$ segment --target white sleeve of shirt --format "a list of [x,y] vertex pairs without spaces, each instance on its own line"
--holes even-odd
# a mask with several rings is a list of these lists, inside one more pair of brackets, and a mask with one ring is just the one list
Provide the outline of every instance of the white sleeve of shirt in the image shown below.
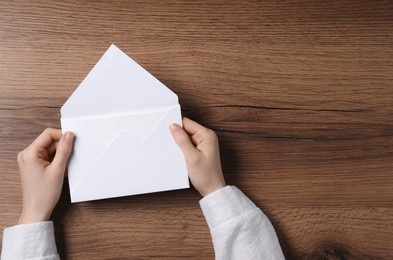
[[17,225],[4,229],[3,236],[3,243],[1,256],[1,260],[31,259],[38,260],[56,260],[60,259],[57,250],[55,242],[53,221],[44,221],[46,222],[41,222],[29,224],[25,224]]
[[279,242],[274,229],[269,220],[261,210],[247,197],[237,188],[233,186],[227,186],[206,196],[200,201],[200,205],[209,227],[211,233],[215,254],[217,260],[244,259],[254,260],[255,259],[285,259],[282,252]]
[[[273,227],[268,219],[259,208],[238,189],[233,186],[228,186],[208,195],[199,202],[211,232],[216,258],[217,260],[242,259],[284,259],[276,234]],[[38,223],[19,225],[6,228],[3,234],[3,244],[1,258],[2,260],[15,259],[55,260],[60,259],[57,250],[55,242],[53,222],[47,221]]]

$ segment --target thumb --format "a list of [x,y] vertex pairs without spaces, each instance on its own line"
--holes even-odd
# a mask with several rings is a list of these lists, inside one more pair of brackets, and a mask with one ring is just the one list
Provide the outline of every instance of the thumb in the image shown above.
[[56,169],[61,171],[63,173],[65,170],[68,158],[71,153],[72,149],[74,136],[72,132],[66,132],[66,133],[62,135],[59,141],[56,152],[55,156],[52,162],[52,167]]
[[180,125],[174,123],[170,125],[170,130],[173,137],[175,141],[179,147],[182,151],[186,161],[192,160],[192,158],[199,156],[199,152],[192,143],[188,135],[183,128],[179,126]]

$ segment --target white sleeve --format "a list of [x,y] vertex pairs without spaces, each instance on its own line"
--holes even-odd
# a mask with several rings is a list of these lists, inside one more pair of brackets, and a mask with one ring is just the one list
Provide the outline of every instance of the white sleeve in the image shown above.
[[60,259],[57,250],[55,242],[53,222],[51,221],[44,221],[46,222],[41,222],[29,224],[23,224],[5,228],[3,234],[3,243],[1,256],[1,260],[16,259],[52,260],[56,260]]
[[215,254],[217,260],[244,259],[254,260],[255,259],[285,259],[282,252],[279,242],[274,229],[269,220],[261,210],[247,197],[237,188],[233,186],[227,186],[206,196],[200,201],[200,205],[209,227],[211,233]]

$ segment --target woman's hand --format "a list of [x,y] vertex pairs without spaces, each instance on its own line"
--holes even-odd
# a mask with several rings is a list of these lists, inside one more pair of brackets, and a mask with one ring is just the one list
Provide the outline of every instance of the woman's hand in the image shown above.
[[219,148],[218,140],[216,134],[211,130],[187,118],[183,118],[183,128],[176,124],[171,124],[170,129],[174,139],[182,151],[184,155],[190,179],[193,185],[203,197],[221,188],[226,186],[221,167]]
[[23,209],[19,220],[19,224],[24,224],[45,221],[49,220],[51,214],[59,199],[61,193],[67,161],[72,149],[74,134],[70,132],[63,134],[60,129],[47,128],[32,144],[18,154],[18,162],[21,180],[23,197]]

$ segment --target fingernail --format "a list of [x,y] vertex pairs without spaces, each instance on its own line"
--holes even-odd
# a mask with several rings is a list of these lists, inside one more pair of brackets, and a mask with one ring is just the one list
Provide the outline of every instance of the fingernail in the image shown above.
[[72,142],[74,136],[72,132],[67,132],[66,131],[65,136],[67,142]]
[[174,132],[179,129],[177,128],[179,127],[176,123],[172,123],[170,126],[170,130],[173,132]]

